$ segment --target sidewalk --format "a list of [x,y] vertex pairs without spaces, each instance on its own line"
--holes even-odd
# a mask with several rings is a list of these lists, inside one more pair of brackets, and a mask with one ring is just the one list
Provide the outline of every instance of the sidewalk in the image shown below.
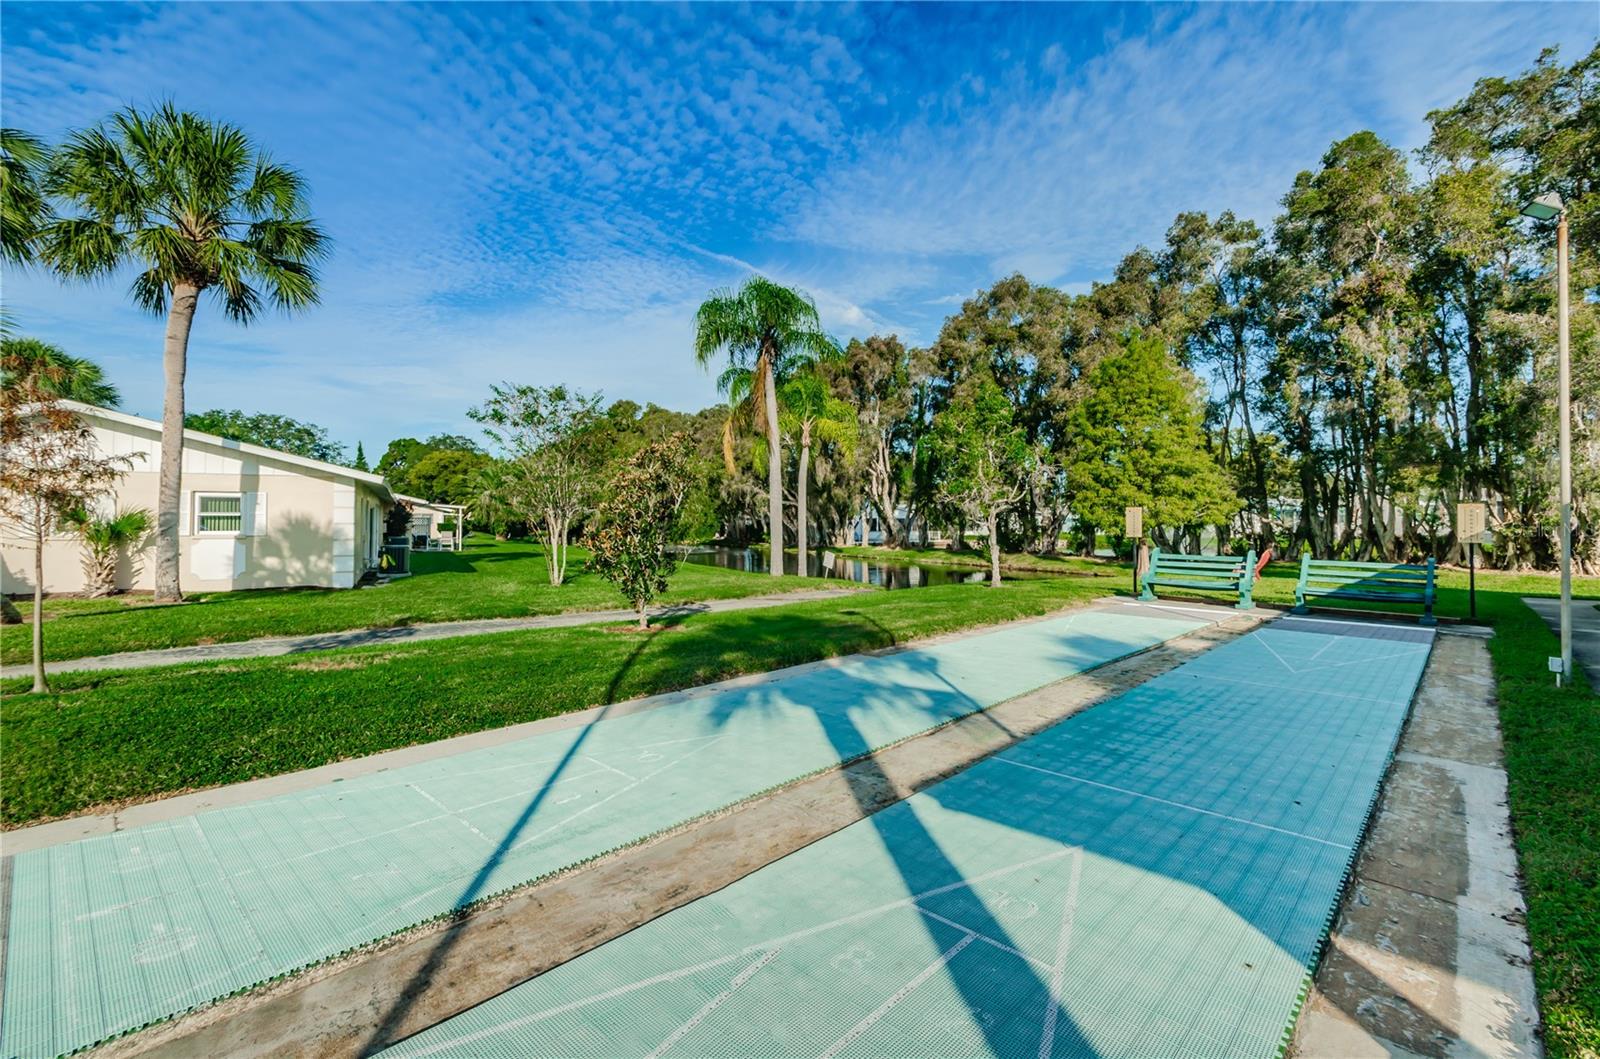
[[[524,630],[567,627],[637,619],[634,611],[625,609],[568,612],[519,618],[484,619],[360,629],[299,636],[269,637],[243,641],[101,655],[47,662],[46,673],[138,669],[208,661],[269,657],[380,644],[405,643]],[[650,611],[651,621],[703,613],[725,612],[826,599],[855,594],[859,589],[819,589],[672,605]],[[6,679],[30,676],[31,666],[24,664],[0,667],[0,678]]]
[[[1574,598],[1572,602],[1572,620],[1574,665],[1584,669],[1588,675],[1590,687],[1600,694],[1600,610],[1595,607],[1595,600]],[[1554,598],[1542,597],[1522,597],[1524,602],[1545,620],[1553,632],[1560,636],[1560,601]]]

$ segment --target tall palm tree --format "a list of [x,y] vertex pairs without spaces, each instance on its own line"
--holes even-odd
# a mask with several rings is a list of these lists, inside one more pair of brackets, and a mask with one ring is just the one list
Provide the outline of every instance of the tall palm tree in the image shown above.
[[721,354],[726,354],[732,367],[750,368],[754,373],[754,390],[759,390],[767,437],[769,522],[773,560],[769,565],[771,574],[781,577],[783,540],[781,440],[775,379],[786,371],[792,358],[825,355],[838,348],[822,329],[816,307],[808,295],[754,275],[737,290],[716,290],[699,308],[696,319],[695,357],[700,366],[707,367]]
[[800,450],[797,477],[797,515],[798,569],[803,577],[808,569],[808,490],[812,448],[815,443],[832,444],[846,454],[852,452],[860,428],[855,408],[833,394],[818,362],[813,362],[798,370],[784,384],[780,394],[781,418],[786,432],[796,437]]
[[37,375],[40,387],[53,396],[103,407],[116,407],[120,402],[120,392],[106,377],[102,368],[90,360],[68,354],[58,346],[32,338],[6,338],[0,338],[0,353],[7,366],[0,376],[0,383],[9,388],[16,385],[20,374]]
[[325,235],[307,215],[304,182],[299,172],[274,162],[237,127],[180,111],[169,102],[149,114],[126,108],[98,127],[74,133],[54,155],[43,179],[43,189],[76,213],[46,224],[40,235],[40,256],[64,276],[94,278],[130,263],[139,269],[130,293],[138,306],[165,316],[163,429],[157,510],[155,592],[157,599],[180,600],[179,565],[180,489],[184,416],[184,383],[189,335],[200,294],[210,290],[229,318],[246,325],[258,316],[266,299],[287,312],[307,307],[318,301],[315,263],[325,252]]
[[13,265],[27,265],[35,259],[39,232],[50,219],[49,205],[40,188],[40,176],[48,158],[47,147],[37,138],[20,130],[0,128],[0,260]]

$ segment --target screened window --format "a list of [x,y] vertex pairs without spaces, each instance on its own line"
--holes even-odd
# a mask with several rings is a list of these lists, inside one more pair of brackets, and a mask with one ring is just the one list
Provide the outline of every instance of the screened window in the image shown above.
[[200,534],[216,533],[221,534],[237,534],[243,531],[243,513],[242,494],[198,494],[196,498],[196,532]]

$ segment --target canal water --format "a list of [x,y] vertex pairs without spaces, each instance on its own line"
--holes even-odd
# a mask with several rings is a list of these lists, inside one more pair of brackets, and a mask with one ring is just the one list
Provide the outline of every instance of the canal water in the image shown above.
[[[893,589],[901,589],[983,581],[989,576],[986,569],[929,564],[923,565],[846,556],[823,548],[808,554],[807,576],[850,581]],[[685,548],[680,554],[680,561],[764,574],[770,569],[766,549],[707,547]],[[784,573],[798,573],[798,554],[786,553]],[[1003,580],[1027,579],[1030,575],[1002,571]]]

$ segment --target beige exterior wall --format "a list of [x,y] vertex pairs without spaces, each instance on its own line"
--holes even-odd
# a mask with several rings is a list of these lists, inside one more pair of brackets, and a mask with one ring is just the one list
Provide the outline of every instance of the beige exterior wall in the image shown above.
[[[183,515],[180,527],[181,585],[186,592],[307,586],[350,587],[375,561],[369,531],[371,512],[378,511],[378,531],[381,535],[382,487],[239,450],[227,444],[189,438],[185,443],[182,483]],[[158,426],[143,427],[91,418],[97,443],[104,451],[134,457],[133,467],[101,507],[156,509],[160,437]],[[81,548],[76,538],[58,534],[45,547],[44,587],[46,592],[67,593],[82,591]],[[0,592],[24,595],[33,591],[32,545],[8,528],[0,532]],[[243,526],[238,533],[198,533],[196,497],[206,493],[240,494]],[[154,543],[147,538],[143,548],[123,559],[118,586],[127,589],[154,589]]]

